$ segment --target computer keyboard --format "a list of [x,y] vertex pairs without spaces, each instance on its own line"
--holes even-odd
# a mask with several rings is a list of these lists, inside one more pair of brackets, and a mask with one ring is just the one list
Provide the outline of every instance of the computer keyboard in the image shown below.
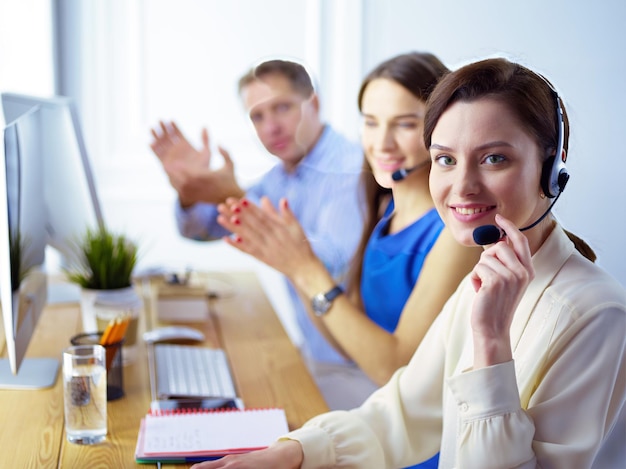
[[161,400],[171,399],[202,398],[236,398],[237,395],[225,352],[221,349],[212,349],[204,347],[172,344],[154,344],[154,365],[150,371],[157,378],[151,380],[156,386],[156,399]]

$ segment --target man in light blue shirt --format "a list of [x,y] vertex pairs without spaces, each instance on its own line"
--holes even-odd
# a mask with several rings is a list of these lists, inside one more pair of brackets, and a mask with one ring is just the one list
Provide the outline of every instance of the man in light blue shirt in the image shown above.
[[[203,129],[203,148],[199,151],[192,147],[174,123],[160,123],[160,128],[152,131],[154,140],[151,147],[160,160],[179,197],[176,209],[178,228],[183,236],[198,240],[219,239],[229,233],[217,223],[217,205],[230,197],[245,197],[257,203],[264,195],[276,206],[281,198],[285,197],[304,229],[315,252],[339,282],[346,271],[360,238],[363,220],[358,182],[363,162],[362,150],[358,144],[351,142],[321,121],[318,97],[313,88],[310,76],[300,64],[281,60],[271,60],[258,65],[239,80],[239,93],[260,140],[267,150],[281,160],[256,183],[245,192],[235,180],[233,164],[227,151],[219,148],[226,164],[218,170],[209,170],[210,156],[208,133]],[[360,403],[361,397],[336,400],[330,395],[336,386],[319,376],[317,370],[327,369],[324,365],[346,367],[352,372],[352,365],[327,342],[311,321],[306,306],[288,281],[288,286],[304,341],[303,350],[318,383],[331,407],[350,408]],[[345,390],[358,396],[358,392]]]

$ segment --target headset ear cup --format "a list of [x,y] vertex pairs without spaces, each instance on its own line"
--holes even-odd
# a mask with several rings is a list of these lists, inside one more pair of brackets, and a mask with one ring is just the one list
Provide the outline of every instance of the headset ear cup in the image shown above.
[[562,192],[565,188],[566,185],[569,180],[569,174],[566,168],[564,166],[559,172],[558,179],[558,183],[559,191]]
[[547,158],[544,162],[542,167],[541,180],[541,188],[543,192],[547,197],[552,198],[556,196],[551,189],[553,186],[551,179],[552,171],[555,159],[555,155],[554,155]]

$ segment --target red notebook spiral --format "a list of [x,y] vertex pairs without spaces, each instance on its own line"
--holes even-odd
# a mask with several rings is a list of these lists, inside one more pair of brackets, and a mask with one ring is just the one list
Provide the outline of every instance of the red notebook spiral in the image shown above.
[[245,409],[231,408],[174,408],[172,409],[151,409],[148,411],[148,415],[155,416],[164,416],[194,414],[213,413],[236,412],[263,412],[275,410],[282,411],[282,409],[274,408],[249,408]]

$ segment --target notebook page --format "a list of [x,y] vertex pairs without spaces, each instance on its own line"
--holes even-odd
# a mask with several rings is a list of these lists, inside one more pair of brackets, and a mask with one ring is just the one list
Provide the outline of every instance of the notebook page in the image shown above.
[[182,455],[238,452],[264,448],[270,445],[279,437],[288,432],[288,428],[284,410],[280,409],[261,409],[257,410],[205,412],[155,415],[148,414],[145,418],[144,455]]

